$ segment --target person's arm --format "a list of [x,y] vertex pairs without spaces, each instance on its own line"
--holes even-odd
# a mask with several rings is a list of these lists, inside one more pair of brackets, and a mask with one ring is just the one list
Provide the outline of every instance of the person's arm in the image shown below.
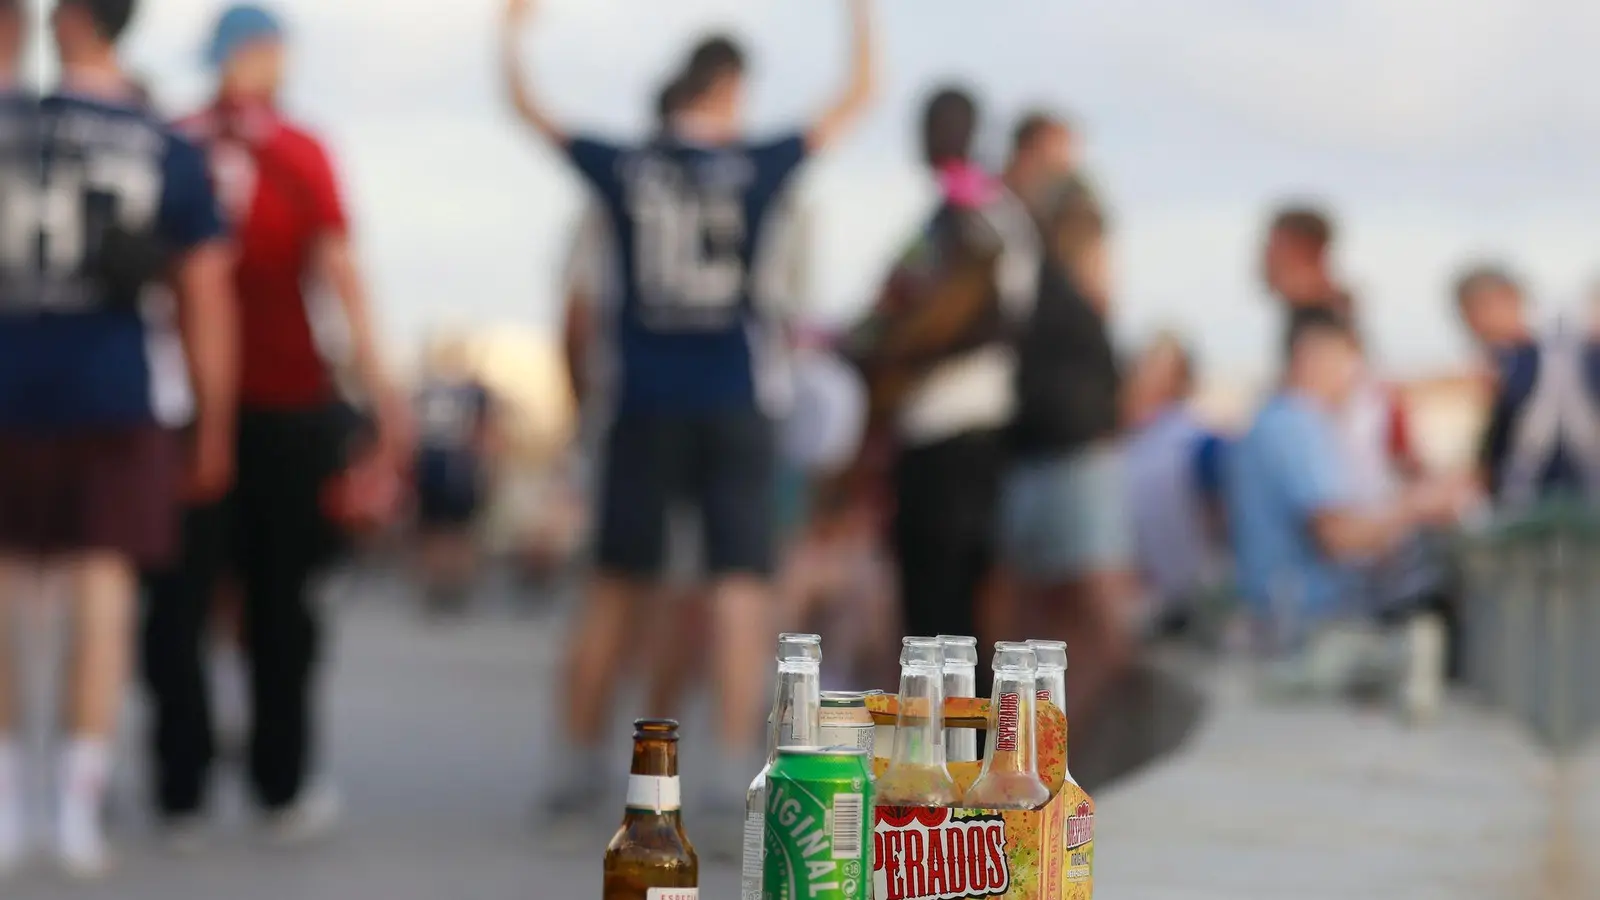
[[377,433],[377,450],[396,463],[407,458],[410,441],[409,408],[390,375],[380,351],[371,312],[372,305],[365,281],[357,264],[348,235],[342,231],[328,231],[319,239],[316,251],[316,269],[338,298],[348,328],[354,373],[371,406]]
[[590,353],[597,328],[595,310],[605,283],[606,235],[605,212],[592,204],[582,216],[567,258],[563,282],[566,293],[563,328],[564,359],[573,396],[581,406],[589,392]]
[[989,310],[990,293],[995,275],[995,259],[973,256],[955,263],[941,275],[936,288],[926,296],[916,299],[904,315],[893,320],[879,347],[880,358],[884,363],[913,365],[941,357],[968,338],[972,328]]
[[819,152],[832,144],[855,124],[874,99],[877,88],[877,50],[872,18],[872,3],[868,0],[849,0],[852,29],[851,70],[845,92],[835,103],[812,127],[805,138],[808,152]]
[[337,297],[347,326],[354,374],[371,407],[376,427],[376,450],[395,463],[408,458],[411,439],[409,407],[388,372],[379,348],[367,283],[356,260],[343,201],[330,159],[324,149],[312,142],[307,149],[305,175],[307,179],[313,227],[318,231],[313,252],[312,269]]
[[568,138],[564,131],[547,112],[527,83],[527,67],[523,55],[523,39],[527,24],[536,11],[537,0],[507,0],[501,36],[501,47],[503,78],[513,109],[520,120],[542,136],[559,146],[567,143]]
[[497,458],[503,446],[502,419],[502,409],[493,392],[486,384],[475,383],[473,387],[473,395],[475,425],[473,440],[475,450],[485,462]]
[[564,323],[563,345],[566,368],[573,396],[581,407],[588,394],[589,349],[592,345],[594,331],[593,300],[582,287],[574,285],[569,290]]
[[233,254],[223,240],[211,240],[190,250],[177,261],[172,280],[178,302],[179,324],[196,403],[193,461],[186,490],[190,501],[202,503],[214,502],[228,491],[232,483],[239,372],[239,341],[236,300],[232,284]]
[[1337,562],[1355,562],[1383,555],[1395,547],[1412,531],[1416,524],[1400,507],[1376,515],[1359,513],[1346,508],[1328,508],[1313,514],[1311,520],[1312,532],[1322,552]]
[[220,208],[203,152],[189,141],[174,137],[169,142],[163,164],[163,186],[158,222],[160,237],[172,250],[169,279],[177,304],[177,315],[196,405],[193,440],[185,493],[191,503],[213,503],[232,487],[238,399],[239,345],[236,299],[232,279],[233,255],[226,241]]

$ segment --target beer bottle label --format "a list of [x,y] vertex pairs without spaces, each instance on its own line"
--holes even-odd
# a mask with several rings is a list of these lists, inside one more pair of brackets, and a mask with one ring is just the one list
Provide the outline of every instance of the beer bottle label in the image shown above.
[[654,813],[677,811],[680,807],[680,782],[677,776],[666,777],[633,774],[629,776],[625,805],[630,809]]
[[745,896],[743,900],[759,900],[760,896],[759,886],[763,875],[765,840],[765,826],[764,809],[760,806],[756,806],[747,813],[743,834],[741,879],[744,883],[755,887],[754,897]]
[[647,889],[645,900],[698,900],[698,888],[663,888],[655,887]]

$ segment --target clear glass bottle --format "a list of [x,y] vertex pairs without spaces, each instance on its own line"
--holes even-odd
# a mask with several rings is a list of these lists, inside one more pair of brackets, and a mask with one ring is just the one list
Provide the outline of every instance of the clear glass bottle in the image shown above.
[[877,805],[944,807],[953,806],[960,800],[959,791],[946,766],[943,721],[943,650],[937,638],[905,637],[902,643],[900,688],[891,762],[877,784]]
[[1068,666],[1067,643],[1059,641],[1037,640],[1030,639],[1025,643],[1034,650],[1036,661],[1036,698],[1040,701],[1050,702],[1066,714],[1066,674]]
[[1035,809],[1050,801],[1049,790],[1039,777],[1037,764],[1035,715],[1037,667],[1033,650],[1025,643],[1001,642],[996,644],[993,665],[994,678],[991,709],[993,722],[988,734],[987,751],[981,775],[964,797],[963,806],[970,808],[1004,810]]
[[818,635],[785,633],[778,636],[777,677],[772,711],[769,718],[766,765],[756,775],[747,792],[741,866],[741,900],[762,900],[762,883],[765,842],[764,826],[768,773],[776,760],[779,746],[812,746],[816,741],[819,729],[821,640]]
[[[946,699],[976,697],[976,671],[979,657],[976,638],[968,636],[939,635],[943,655],[943,681]],[[978,760],[977,730],[967,728],[945,730],[946,757],[948,762],[968,762]]]
[[641,719],[634,722],[636,728],[624,820],[605,850],[603,866],[603,900],[646,900],[666,892],[668,896],[695,891],[698,885],[698,858],[682,826],[678,769],[678,722],[668,719]]

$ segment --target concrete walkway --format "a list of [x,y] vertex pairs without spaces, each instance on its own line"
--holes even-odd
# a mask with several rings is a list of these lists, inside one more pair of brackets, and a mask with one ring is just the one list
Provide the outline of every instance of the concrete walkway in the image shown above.
[[[1568,856],[1597,843],[1600,761],[1591,758],[1564,783],[1516,731],[1458,708],[1433,730],[1410,731],[1384,715],[1329,708],[1273,709],[1257,706],[1239,686],[1223,680],[1208,721],[1185,755],[1100,798],[1097,886],[1101,900],[1428,900],[1449,898],[1542,900],[1541,887],[1563,863],[1550,800],[1556,790],[1573,790],[1572,813],[1591,831],[1570,838]],[[621,805],[601,811],[606,823],[551,839],[528,828],[528,803],[552,722],[551,671],[558,644],[544,625],[503,613],[464,624],[431,629],[381,592],[340,616],[329,708],[329,772],[345,794],[351,814],[345,831],[327,846],[294,855],[265,850],[255,838],[231,776],[225,780],[223,815],[210,852],[194,860],[163,855],[136,813],[139,790],[132,779],[119,791],[121,864],[113,879],[101,886],[67,886],[41,866],[0,888],[3,900],[583,900],[599,896],[599,855]],[[707,862],[702,868],[702,897],[715,900],[738,896],[734,868]],[[706,732],[691,715],[684,744],[686,791],[710,777],[695,737]],[[627,740],[620,728],[612,742],[619,782],[626,773]],[[1548,894],[1549,900],[1600,897],[1590,893]],[[700,823],[692,805],[686,815],[691,835]],[[123,771],[131,779],[139,767],[132,758]]]
[[[1463,705],[1452,706],[1432,728],[1411,729],[1386,710],[1354,711],[1344,706],[1277,708],[1259,702],[1239,674],[1216,676],[1209,718],[1185,754],[1101,799],[1096,894],[1103,900],[1313,900],[1358,897],[1368,900],[1575,900],[1600,896],[1600,883],[1576,869],[1576,847],[1596,847],[1595,765],[1563,775],[1520,731]],[[1587,844],[1576,830],[1576,788],[1587,789]]]

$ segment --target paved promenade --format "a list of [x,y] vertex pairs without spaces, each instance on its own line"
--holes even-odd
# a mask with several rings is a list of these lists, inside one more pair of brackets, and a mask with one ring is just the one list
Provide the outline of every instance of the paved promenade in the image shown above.
[[[1409,730],[1385,715],[1330,708],[1273,709],[1260,706],[1239,685],[1223,678],[1206,722],[1185,753],[1100,798],[1098,896],[1102,900],[1468,900],[1575,900],[1600,897],[1591,874],[1578,871],[1580,848],[1600,847],[1600,758],[1593,754],[1562,778],[1517,731],[1457,707],[1432,730]],[[159,852],[138,812],[138,789],[131,779],[119,791],[121,867],[106,885],[67,886],[41,867],[0,888],[4,900],[585,900],[596,897],[604,827],[551,840],[528,828],[528,802],[550,724],[550,678],[558,641],[540,621],[501,613],[460,625],[431,628],[379,592],[341,614],[332,684],[329,772],[345,794],[351,814],[344,832],[327,846],[292,855],[265,850],[255,838],[231,777],[226,781],[224,813],[210,852],[197,859],[174,859]],[[733,868],[709,863],[703,869],[702,896],[712,900],[737,897]],[[684,745],[687,781],[703,777],[692,736]],[[626,740],[618,730],[615,767],[626,772]]]

